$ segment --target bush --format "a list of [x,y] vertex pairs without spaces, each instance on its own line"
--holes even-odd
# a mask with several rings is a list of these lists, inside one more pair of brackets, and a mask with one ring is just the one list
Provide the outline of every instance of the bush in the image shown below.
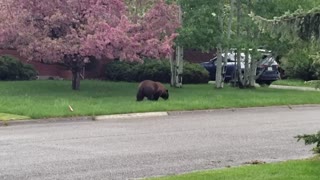
[[313,54],[312,50],[308,49],[296,49],[289,52],[288,57],[281,60],[283,63],[282,62],[282,67],[285,71],[286,75],[291,78],[293,78],[302,79],[306,81],[311,80],[315,80],[319,78],[319,77],[318,73],[320,69],[318,63],[316,63],[315,58],[314,58],[310,55]]
[[0,59],[0,80],[28,80],[33,79],[36,77],[37,73],[33,66],[28,64],[24,64],[18,60],[15,59],[15,58],[8,56],[1,56]]
[[200,65],[198,64],[186,63],[184,64],[183,75],[183,83],[189,84],[194,83],[208,83],[209,79],[209,74],[207,70],[206,70]]
[[[106,80],[116,81],[139,82],[148,79],[165,83],[170,83],[171,79],[171,73],[170,62],[165,60],[161,61],[157,60],[145,60],[144,63],[129,62],[115,61],[111,62],[106,65]],[[208,72],[202,67],[198,64],[194,64],[186,62],[184,63],[183,78],[183,83],[194,83],[192,84],[201,83],[207,83],[209,78]]]
[[315,144],[316,144],[316,147],[313,148],[314,153],[319,154],[320,154],[320,132],[319,130],[317,134],[306,135],[308,134],[300,135],[296,136],[295,138],[299,139],[298,140],[298,141],[302,139],[304,140],[306,145]]
[[113,61],[115,62],[108,63],[106,67],[106,76],[108,80],[117,81],[128,81],[128,82],[132,81],[132,76],[136,76],[133,73],[135,72],[133,67],[134,67],[138,64],[136,63],[126,63],[118,61]]

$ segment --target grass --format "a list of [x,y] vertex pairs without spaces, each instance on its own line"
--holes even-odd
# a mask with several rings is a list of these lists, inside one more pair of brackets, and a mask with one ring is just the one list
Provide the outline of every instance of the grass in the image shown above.
[[294,86],[310,87],[312,87],[314,88],[316,86],[316,82],[318,81],[305,81],[297,79],[285,79],[283,80],[279,80],[272,83],[274,85],[279,85]]
[[[194,85],[184,85],[182,89],[170,88],[168,84],[170,96],[168,101],[160,100],[156,102],[145,101],[136,103],[135,98],[138,83],[115,82],[97,81],[81,81],[81,91],[71,91],[71,81],[13,81],[11,82],[0,82],[0,113],[16,114],[33,118],[80,116],[84,115],[89,116],[107,114],[128,113],[137,112],[160,111],[187,110],[220,108],[243,107],[266,106],[274,105],[315,104],[320,104],[320,96],[319,92],[310,92],[291,90],[280,90],[268,88],[242,89],[227,87],[223,89],[214,89],[212,84]],[[69,105],[73,108],[73,112],[69,110]]]
[[278,163],[274,163],[258,165],[243,166],[239,167],[225,169],[205,171],[191,173],[182,175],[154,178],[148,180],[222,180],[220,179],[227,180],[316,180],[320,179],[320,158],[313,158],[315,159],[301,160],[297,160]]

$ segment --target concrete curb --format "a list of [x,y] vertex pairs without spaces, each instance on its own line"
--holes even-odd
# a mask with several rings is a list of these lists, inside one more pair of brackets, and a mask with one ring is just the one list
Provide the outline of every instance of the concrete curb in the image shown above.
[[275,108],[280,109],[295,109],[308,107],[311,108],[320,108],[320,104],[307,104],[297,105],[293,105],[287,104],[289,105],[285,105],[267,106],[249,107],[244,107],[226,108],[211,109],[195,110],[188,110],[174,111],[168,112],[168,115],[174,115],[193,114],[198,114],[212,112],[230,112],[230,113],[238,111],[248,111],[263,110],[267,110]]
[[305,104],[303,105],[286,105],[272,106],[258,107],[236,108],[227,108],[217,109],[195,110],[187,110],[163,112],[151,112],[139,113],[117,114],[112,115],[90,116],[71,117],[59,118],[37,119],[23,120],[1,121],[0,122],[0,127],[3,126],[19,125],[28,124],[39,124],[60,122],[64,123],[65,122],[80,122],[101,121],[106,120],[123,119],[138,118],[157,117],[174,115],[191,114],[200,114],[205,112],[226,111],[232,112],[242,110],[250,110],[263,109],[274,108],[276,107],[280,109],[281,108],[288,108],[293,109],[291,108],[310,107],[319,107],[320,109],[320,104]]
[[100,120],[117,119],[127,119],[141,117],[155,117],[164,116],[168,116],[168,113],[166,112],[148,112],[144,113],[136,113],[122,114],[108,115],[98,116],[94,117],[94,120]]
[[0,127],[3,126],[19,125],[36,124],[52,123],[57,122],[81,122],[92,121],[93,118],[89,116],[83,116],[79,117],[75,117],[57,118],[39,119],[32,119],[20,120],[16,120],[0,121]]
[[90,117],[90,116],[70,117],[62,118],[58,118],[38,119],[33,119],[4,121],[0,121],[0,127],[3,126],[7,126],[23,124],[39,124],[61,122],[86,122],[103,120],[120,119],[140,118],[166,116],[170,115],[166,112],[148,112],[144,113],[134,113],[122,114],[106,115]]

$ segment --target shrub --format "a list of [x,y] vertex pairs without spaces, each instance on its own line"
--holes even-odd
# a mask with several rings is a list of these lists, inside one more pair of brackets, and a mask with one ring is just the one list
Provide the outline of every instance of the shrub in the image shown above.
[[37,73],[33,67],[33,66],[28,64],[24,64],[20,61],[15,59],[15,58],[8,56],[1,56],[0,59],[0,80],[28,80],[33,79],[36,77]]
[[300,135],[296,136],[295,138],[299,139],[298,140],[298,141],[302,139],[304,140],[306,145],[315,144],[316,144],[316,147],[313,148],[314,153],[319,154],[320,154],[320,132],[319,130],[317,134],[306,135],[308,134]]
[[135,70],[133,70],[137,63],[128,62],[128,63],[123,62],[119,61],[113,61],[115,62],[108,63],[106,67],[106,77],[108,80],[117,81],[128,81],[128,82],[132,81],[132,76],[135,76]]
[[137,77],[135,81],[138,82],[148,79],[165,83],[170,83],[171,76],[170,75],[171,71],[170,70],[170,64],[168,61],[150,60],[145,60],[143,64],[139,64],[136,68],[137,72]]
[[183,82],[188,84],[189,83],[208,83],[209,78],[209,74],[202,66],[198,64],[195,64],[189,63],[188,62],[184,64],[183,75]]
[[[162,61],[158,60],[152,60],[148,59],[143,61],[145,63],[137,63],[129,62],[115,61],[111,62],[106,65],[106,80],[116,81],[139,82],[148,79],[165,83],[170,83],[171,79],[171,73],[170,62],[165,60]],[[183,83],[207,83],[209,78],[208,72],[202,67],[198,64],[194,64],[186,62],[184,64]]]
[[310,56],[314,53],[312,50],[308,49],[295,49],[291,51],[290,51],[287,57],[288,58],[283,58],[281,61],[283,62],[282,65],[288,77],[293,78],[302,79],[306,81],[310,80],[314,80],[319,78],[318,71],[319,73],[320,68],[319,64],[313,56]]

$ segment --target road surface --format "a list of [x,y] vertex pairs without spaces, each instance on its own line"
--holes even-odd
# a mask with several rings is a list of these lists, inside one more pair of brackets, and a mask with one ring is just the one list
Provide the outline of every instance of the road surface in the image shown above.
[[303,158],[312,156],[311,146],[305,146],[303,142],[296,142],[295,135],[307,133],[314,133],[320,130],[320,106],[295,106],[291,108],[287,107],[277,107],[221,110],[172,113],[168,116],[162,117],[131,119],[118,119],[103,121],[62,122],[33,124],[14,125],[6,127],[0,127],[0,180],[30,179],[34,180],[59,179],[67,180],[72,179],[130,179],[162,175],[169,175],[197,170],[217,168],[240,165],[246,162],[256,160],[269,162]]

